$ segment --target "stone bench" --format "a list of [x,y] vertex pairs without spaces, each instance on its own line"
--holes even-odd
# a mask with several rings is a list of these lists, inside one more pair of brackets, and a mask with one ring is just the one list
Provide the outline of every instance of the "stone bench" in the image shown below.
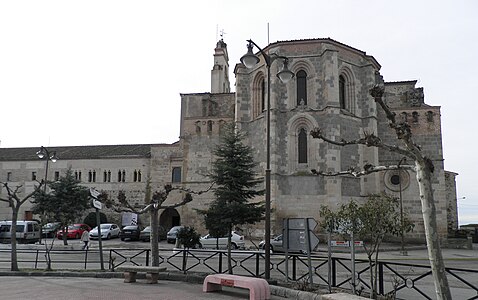
[[162,272],[166,271],[166,267],[141,266],[120,266],[116,268],[118,271],[122,271],[124,275],[124,281],[125,283],[129,283],[136,282],[136,276],[138,272],[145,272],[146,274],[147,283],[154,284],[156,284],[159,278],[159,273]]
[[222,286],[236,287],[241,288],[249,289],[250,300],[261,300],[270,299],[270,289],[269,285],[267,281],[261,278],[249,277],[226,274],[215,274],[213,275],[209,275],[204,279],[203,286],[203,292],[207,292],[218,291],[222,290]]

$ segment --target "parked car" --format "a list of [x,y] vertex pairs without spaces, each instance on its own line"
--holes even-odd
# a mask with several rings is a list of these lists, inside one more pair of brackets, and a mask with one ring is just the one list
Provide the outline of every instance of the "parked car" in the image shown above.
[[[273,252],[285,252],[285,250],[283,246],[283,236],[282,234],[272,239],[270,239],[270,250]],[[263,250],[264,250],[265,246],[265,242],[264,240],[259,243],[259,248]]]
[[[270,240],[270,250],[273,252],[285,252],[285,248],[283,244],[283,236],[282,234]],[[259,248],[264,250],[265,246],[265,242],[264,240],[259,243]],[[302,253],[306,253],[305,252],[301,250],[297,251],[299,250],[292,251],[294,250],[290,250],[290,252]]]
[[[142,240],[144,242],[149,242],[151,238],[151,226],[148,226],[142,230],[140,234],[140,240]],[[163,226],[159,226],[158,229],[158,241],[165,240],[167,235],[166,229]]]
[[142,228],[141,226],[137,225],[129,225],[124,227],[123,227],[120,232],[120,239],[123,241],[127,239],[132,240],[138,240],[140,239],[140,235]]
[[[79,223],[81,224],[77,224],[69,225],[66,229],[65,227],[65,231],[67,231],[67,238],[78,239],[81,237],[84,231],[88,231],[88,233],[91,229],[92,228],[88,225]],[[56,235],[58,239],[62,239],[63,237],[63,230],[59,229]]]
[[[219,249],[223,249],[227,248],[227,244],[228,240],[227,236],[216,238],[208,234],[208,235],[205,236],[200,238],[200,243],[199,247],[202,248],[208,248],[215,249],[219,246]],[[241,235],[234,231],[232,231],[231,234],[231,249],[244,249],[245,245],[244,236]]]
[[167,242],[170,243],[175,243],[176,241],[177,234],[180,229],[184,227],[185,226],[173,226],[167,233]]
[[[108,239],[115,238],[119,237],[121,231],[119,226],[115,224],[112,224],[108,223],[106,224],[102,224],[100,225],[101,233],[101,239]],[[94,227],[89,233],[89,235],[91,239],[98,239],[98,226]]]
[[57,231],[60,229],[61,225],[61,223],[57,222],[51,222],[53,223],[48,223],[42,226],[42,236],[45,237],[53,237],[55,236]]
[[[18,243],[34,243],[40,240],[41,231],[40,226],[37,221],[17,221],[16,226],[16,238]],[[12,235],[11,233],[12,225],[12,221],[2,221],[0,224],[0,242],[5,243],[10,243]]]

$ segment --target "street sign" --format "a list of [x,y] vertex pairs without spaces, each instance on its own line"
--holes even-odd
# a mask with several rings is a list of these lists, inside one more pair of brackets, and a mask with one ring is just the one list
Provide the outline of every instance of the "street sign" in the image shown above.
[[98,197],[101,193],[97,191],[93,188],[90,188],[89,191],[90,192],[90,196],[96,199],[98,198]]
[[[350,241],[331,241],[331,246],[344,247],[350,247]],[[354,241],[354,245],[357,246],[363,246],[363,241]]]
[[306,228],[306,226],[305,219],[307,219],[308,224],[309,226],[309,230],[314,230],[317,225],[317,221],[314,219],[312,218],[290,218],[286,219],[288,222],[288,228],[291,230],[305,230]]
[[97,209],[102,209],[102,203],[99,201],[95,199],[93,199],[92,202],[93,207]]
[[[287,242],[288,245],[284,245],[290,251],[297,251],[310,252],[318,246],[319,240],[313,231],[313,230],[317,225],[317,221],[312,218],[289,218],[284,220],[284,228],[288,228],[286,234],[288,235]],[[309,239],[310,249],[308,249],[307,244],[307,238]],[[307,234],[306,230],[307,226],[308,225],[309,232]]]

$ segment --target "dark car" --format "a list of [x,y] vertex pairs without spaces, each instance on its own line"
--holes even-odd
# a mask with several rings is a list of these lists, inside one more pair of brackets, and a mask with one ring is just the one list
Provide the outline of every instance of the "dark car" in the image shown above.
[[48,223],[42,226],[42,236],[45,237],[53,237],[55,236],[57,231],[60,229],[61,225],[59,222],[55,222],[51,223]]
[[174,226],[168,231],[167,236],[167,242],[170,243],[175,243],[176,241],[177,234],[180,229],[184,227],[185,226]]
[[[140,236],[140,240],[142,240],[144,242],[148,242],[150,241],[151,233],[151,226],[147,226],[146,228],[141,231]],[[161,226],[159,226],[158,229],[158,241],[164,240],[166,239],[166,235],[167,233],[165,228]]]
[[132,240],[139,240],[140,238],[140,234],[142,230],[141,226],[137,225],[129,225],[122,228],[119,237],[120,235],[120,239],[123,241],[127,239]]

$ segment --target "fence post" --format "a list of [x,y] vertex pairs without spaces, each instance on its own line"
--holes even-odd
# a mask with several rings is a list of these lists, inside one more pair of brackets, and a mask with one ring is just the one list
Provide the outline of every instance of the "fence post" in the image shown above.
[[293,262],[292,266],[293,268],[293,274],[292,272],[293,281],[296,281],[297,280],[296,277],[297,279],[296,274],[296,263],[297,257],[295,254],[293,257],[292,263]]
[[38,259],[39,254],[39,250],[37,248],[36,252],[35,265],[35,269],[37,269]]
[[378,276],[379,284],[379,294],[383,295],[384,293],[384,279],[383,264],[382,262],[378,262],[379,264],[378,272],[379,272]]
[[108,270],[112,270],[112,251],[113,250],[109,249],[108,265]]
[[260,262],[260,257],[259,253],[256,253],[256,277],[260,277],[260,265],[259,260]]
[[336,274],[337,276],[336,267],[336,258],[334,257],[332,257],[332,281],[331,285],[334,287],[336,287]]
[[219,273],[222,273],[222,252],[219,252]]
[[147,249],[146,252],[146,266],[149,266],[149,259],[150,253],[150,249]]
[[[86,249],[85,254],[84,268],[86,271],[87,267],[88,252],[90,250]],[[101,236],[100,237],[101,239]]]

